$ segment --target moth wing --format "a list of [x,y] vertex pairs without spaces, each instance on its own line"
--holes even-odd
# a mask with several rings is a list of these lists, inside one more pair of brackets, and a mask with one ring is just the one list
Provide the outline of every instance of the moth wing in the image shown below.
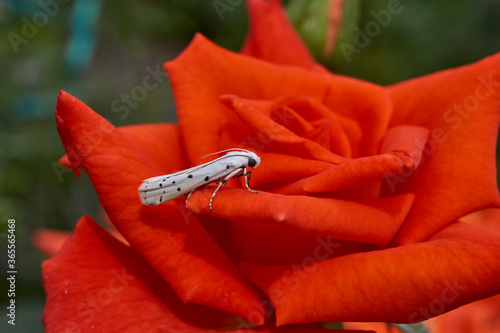
[[144,205],[153,206],[172,200],[188,192],[197,187],[193,182],[181,182],[180,179],[183,176],[177,176],[166,175],[162,176],[154,177],[144,181],[139,188],[139,196],[141,201]]
[[150,206],[154,206],[177,198],[182,195],[186,194],[199,187],[220,179],[242,166],[233,157],[224,156],[211,162],[204,164],[172,174],[154,177],[144,180],[138,189],[140,199],[142,204]]

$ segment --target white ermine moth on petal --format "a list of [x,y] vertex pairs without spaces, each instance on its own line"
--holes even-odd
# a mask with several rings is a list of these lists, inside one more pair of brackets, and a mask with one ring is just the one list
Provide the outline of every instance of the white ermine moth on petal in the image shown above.
[[256,168],[261,162],[260,157],[253,152],[242,149],[235,148],[222,151],[223,152],[230,151],[221,157],[209,162],[176,173],[154,177],[144,180],[138,189],[141,202],[145,205],[152,206],[158,205],[176,198],[184,194],[189,193],[186,204],[192,192],[198,188],[215,181],[219,184],[212,196],[209,203],[210,211],[212,211],[212,201],[220,187],[230,179],[236,176],[241,176],[245,177],[245,184],[248,190],[254,193],[258,192],[251,190],[248,184],[248,177],[250,171],[247,172],[247,167]]

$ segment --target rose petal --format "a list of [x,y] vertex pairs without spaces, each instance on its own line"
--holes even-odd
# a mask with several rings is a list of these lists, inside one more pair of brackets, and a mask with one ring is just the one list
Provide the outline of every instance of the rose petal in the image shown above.
[[309,177],[316,174],[327,170],[332,167],[331,163],[301,158],[283,154],[275,153],[257,152],[261,159],[261,164],[258,168],[251,171],[251,182],[252,186],[262,186],[270,188],[276,188],[305,177]]
[[248,275],[268,296],[275,307],[278,325],[324,321],[371,321],[408,323],[419,322],[473,301],[499,293],[500,285],[498,278],[500,274],[500,236],[466,224],[458,223],[446,227],[427,242],[414,244],[372,252],[348,255],[327,260],[293,270],[290,265],[277,265],[245,264],[240,265]]
[[[328,147],[335,153],[343,157],[351,158],[353,154],[353,149],[359,151],[359,146],[362,136],[358,123],[352,119],[335,113],[317,100],[304,96],[293,96],[286,99],[283,103],[290,109],[298,113],[312,124],[319,122],[327,122],[328,126],[329,136],[330,141]],[[280,117],[287,121],[289,118],[286,114]],[[276,112],[270,116],[274,116]]]
[[84,104],[69,94],[61,91],[56,110],[59,127],[64,129],[63,139],[68,156],[72,155],[78,158],[80,166],[84,167],[98,194],[101,202],[110,218],[124,237],[140,254],[167,282],[182,300],[208,305],[234,313],[246,318],[252,317],[256,319],[255,313],[261,313],[259,324],[263,322],[261,299],[260,294],[248,283],[241,278],[239,271],[206,231],[195,216],[174,200],[157,207],[145,207],[140,202],[137,190],[143,179],[182,169],[188,166],[185,162],[177,126],[171,125],[142,125],[116,129]]
[[379,323],[371,322],[367,323],[359,322],[343,322],[342,324],[343,328],[348,329],[371,329],[375,331],[377,333],[406,333],[395,326],[387,323]]
[[492,333],[500,331],[500,294],[492,297],[477,301],[466,305],[442,315],[438,316],[427,321],[429,327],[433,333],[445,333],[449,332],[460,333]]
[[[414,198],[412,194],[408,194],[372,200],[345,200],[326,198],[317,198],[302,196],[288,196],[264,192],[252,193],[245,189],[220,189],[212,203],[213,211],[209,212],[209,201],[212,196],[213,188],[194,191],[186,207],[200,214],[209,214],[229,220],[240,221],[250,221],[260,223],[274,223],[292,228],[312,235],[325,237],[329,236],[336,239],[375,244],[383,247],[389,243],[403,222],[412,204]],[[242,203],[235,206],[235,202]]]
[[473,211],[493,206],[500,206],[500,200],[496,183],[496,146],[500,113],[500,53],[476,63],[411,80],[391,87],[395,113],[391,124],[411,124],[428,128],[430,132],[429,141],[425,149],[421,165],[415,172],[404,177],[387,178],[390,185],[386,190],[387,193],[412,192],[416,194],[415,206],[393,244],[401,244],[420,241],[427,238],[447,224]]
[[241,53],[255,57],[274,63],[282,65],[292,65],[302,67],[306,69],[312,69],[319,67],[302,40],[292,26],[285,12],[280,0],[263,1],[259,0],[248,0],[247,5],[250,29],[242,48]]
[[71,236],[71,232],[67,231],[54,230],[44,229],[37,229],[32,233],[31,237],[31,241],[34,247],[49,257],[50,257],[57,253],[67,239]]
[[127,332],[150,331],[200,332],[211,329],[224,328],[238,325],[237,318],[219,310],[193,304],[183,304],[157,273],[139,256],[130,248],[116,240],[102,229],[89,217],[83,216],[78,223],[74,234],[57,255],[42,264],[42,276],[47,297],[42,320],[45,326],[46,332],[79,331],[114,331]]
[[[70,169],[74,172],[77,177],[80,177],[81,175],[81,174],[78,168],[79,166],[79,164],[75,164],[73,167],[71,160],[70,162],[68,155],[65,155],[61,157],[59,161],[59,164]],[[64,143],[64,138],[63,141]]]
[[489,230],[493,232],[500,233],[500,209],[496,208],[490,208],[492,209],[487,209],[475,212],[459,219],[463,222],[482,227]]

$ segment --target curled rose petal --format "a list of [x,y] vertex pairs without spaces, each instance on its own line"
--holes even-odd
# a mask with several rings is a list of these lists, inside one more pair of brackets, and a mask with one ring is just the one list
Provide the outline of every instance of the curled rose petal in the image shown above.
[[236,97],[226,96],[220,99],[227,105],[231,106],[236,113],[245,121],[245,123],[252,127],[254,131],[258,131],[267,130],[262,134],[266,136],[266,141],[269,141],[268,145],[274,143],[279,146],[274,149],[290,155],[297,155],[307,158],[335,164],[339,163],[343,160],[327,149],[313,141],[304,138],[297,135],[282,125],[271,119],[261,112],[256,108],[248,103],[244,103]]
[[397,126],[388,130],[382,145],[381,154],[379,155],[350,160],[317,174],[287,185],[279,190],[280,193],[293,194],[322,193],[350,187],[354,187],[369,181],[378,180],[382,180],[388,177],[414,172],[417,168],[420,162],[423,150],[429,131],[425,128],[413,126]]
[[458,223],[449,226],[435,235],[428,242],[370,252],[347,255],[319,262],[293,271],[290,265],[262,265],[254,263],[242,264],[242,268],[253,281],[267,294],[276,310],[277,324],[282,325],[294,323],[325,321],[369,321],[411,323],[418,322],[453,309],[470,302],[500,292],[498,277],[500,273],[500,238],[496,235],[470,225]]
[[[245,189],[223,189],[218,192],[213,202],[213,215],[225,219],[237,221],[250,221],[256,223],[274,223],[296,229],[307,234],[326,237],[331,236],[332,238],[386,246],[392,239],[400,227],[412,205],[414,197],[410,194],[371,200],[343,200],[327,198],[318,198],[275,194],[263,192],[256,194],[252,193]],[[187,207],[199,213],[209,214],[209,201],[212,196],[213,189],[205,189],[194,192],[189,201]],[[233,205],[234,201],[242,203],[241,205]]]
[[331,163],[307,159],[302,158],[285,154],[260,152],[258,154],[261,158],[261,166],[258,168],[253,170],[251,179],[252,185],[276,188],[289,183],[297,179],[306,178],[329,169],[333,166]]
[[416,194],[415,206],[393,244],[402,244],[424,240],[447,224],[473,211],[500,205],[500,200],[496,183],[496,146],[500,112],[500,53],[470,65],[444,71],[398,84],[390,88],[392,92],[395,113],[391,121],[391,125],[408,124],[429,128],[429,139],[424,148],[421,165],[416,171],[393,177],[388,177],[385,183],[387,193],[412,192]]

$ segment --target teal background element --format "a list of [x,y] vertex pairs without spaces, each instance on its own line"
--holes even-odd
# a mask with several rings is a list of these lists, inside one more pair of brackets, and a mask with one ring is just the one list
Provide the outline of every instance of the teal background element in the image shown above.
[[[241,46],[247,30],[245,3],[225,0],[104,1],[96,0],[2,0],[0,4],[0,55],[1,59],[0,106],[0,266],[5,273],[7,219],[16,218],[17,279],[16,284],[17,324],[14,328],[6,324],[6,280],[2,277],[0,299],[0,332],[44,332],[40,320],[44,302],[40,266],[44,257],[31,246],[30,235],[37,228],[71,230],[81,215],[88,214],[102,223],[101,207],[91,184],[85,174],[80,178],[57,167],[57,161],[64,153],[55,125],[54,111],[59,90],[64,90],[79,98],[116,126],[153,122],[176,122],[175,107],[168,81],[165,77],[161,82],[133,107],[127,107],[121,102],[122,94],[130,94],[150,71],[154,71],[166,61],[175,58],[186,46],[197,31],[224,47],[237,52]],[[337,50],[331,59],[317,58],[333,71],[385,85],[447,68],[473,62],[500,51],[500,3],[496,0],[467,1],[463,0],[419,1],[401,0],[402,12],[391,16],[391,21],[358,53],[353,55],[350,62]],[[315,22],[324,23],[324,19],[313,19],[324,7],[323,0],[316,0],[313,10],[307,10],[307,18],[301,17],[293,0],[284,1],[301,34],[317,56],[321,48],[320,27],[314,26]],[[388,8],[388,0],[361,1],[350,11],[341,35],[345,42],[352,41],[354,28],[362,29],[374,19],[372,11],[379,12]],[[224,10],[214,7],[218,3],[225,4]]]

